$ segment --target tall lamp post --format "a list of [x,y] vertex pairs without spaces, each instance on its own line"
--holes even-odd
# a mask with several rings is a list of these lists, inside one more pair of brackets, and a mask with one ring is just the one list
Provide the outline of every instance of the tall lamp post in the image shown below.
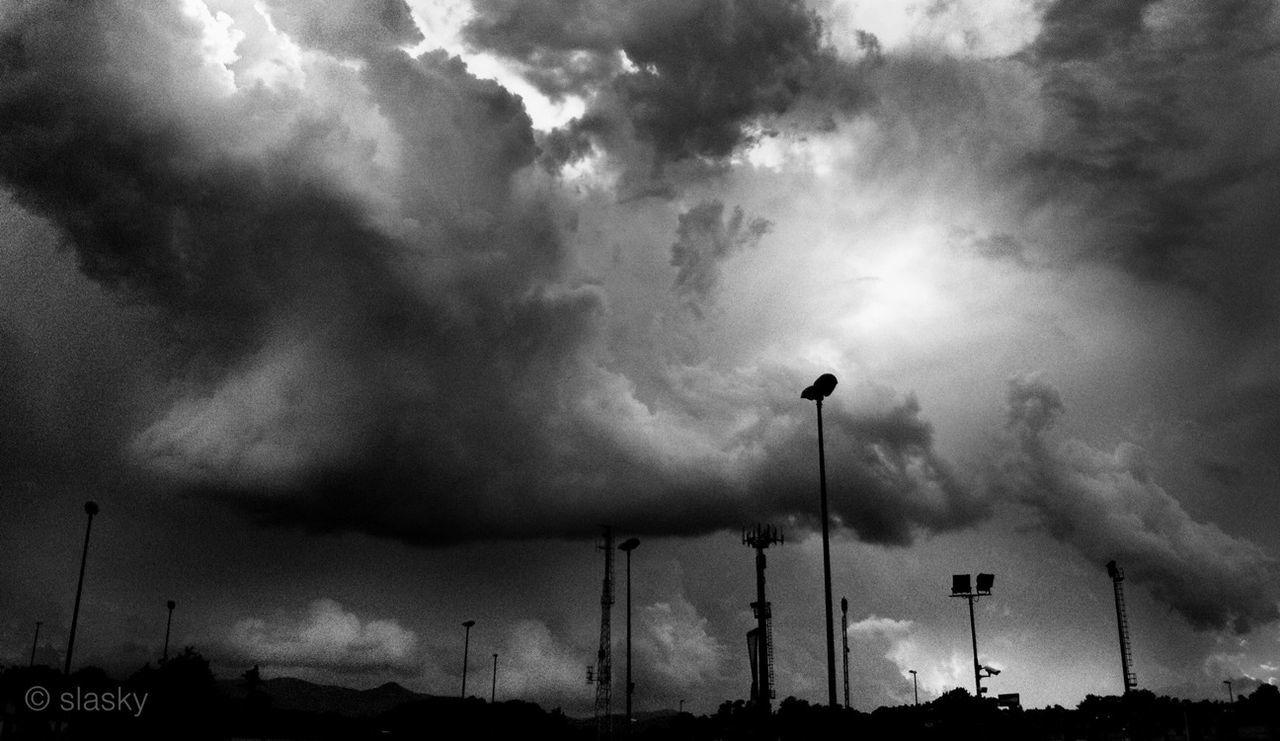
[[833,707],[837,706],[837,700],[835,674],[835,653],[833,637],[834,628],[833,621],[831,571],[829,541],[829,521],[822,418],[822,399],[830,395],[837,384],[837,378],[829,372],[818,377],[813,384],[802,391],[801,398],[815,402],[817,413],[821,509],[825,598],[827,665],[828,673],[829,705]]
[[64,675],[69,676],[78,621],[78,615],[80,607],[90,535],[93,518],[99,511],[98,505],[92,501],[87,501],[83,507],[88,517],[86,528],[79,575],[71,625],[68,637],[68,643],[64,667]]
[[916,707],[919,705],[918,694],[918,684],[917,671],[913,669],[909,671],[913,678],[914,703]]
[[491,704],[495,703],[496,695],[496,677],[498,653],[493,653],[493,669],[491,689]]
[[975,697],[980,699],[985,691],[981,684],[982,678],[996,675],[999,671],[979,664],[976,636],[976,629],[973,602],[981,596],[990,596],[994,578],[992,574],[979,573],[976,578],[976,589],[971,589],[970,574],[953,575],[953,582],[950,596],[968,599],[974,660],[975,688]]
[[640,543],[639,539],[632,537],[621,544],[617,547],[626,553],[627,591],[626,630],[627,635],[626,644],[627,661],[626,674],[626,736],[631,737],[632,715],[632,699],[634,688],[632,680],[632,634],[631,615],[632,611],[631,592],[631,553]]
[[167,603],[168,614],[163,652],[162,657],[162,663],[167,662],[173,612],[176,606],[176,602],[170,599]]
[[1234,704],[1235,700],[1234,695],[1232,689],[1232,683],[1229,679],[1224,681],[1225,686],[1226,684],[1228,695],[1228,700],[1229,704]]
[[461,698],[465,700],[466,696],[467,670],[469,646],[469,631],[475,624],[475,620],[467,620],[461,624],[465,628],[464,647],[464,661],[462,677],[462,683]]

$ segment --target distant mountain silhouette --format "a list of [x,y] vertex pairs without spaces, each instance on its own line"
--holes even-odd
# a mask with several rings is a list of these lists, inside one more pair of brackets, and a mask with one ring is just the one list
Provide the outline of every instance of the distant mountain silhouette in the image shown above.
[[[437,696],[414,692],[394,682],[389,682],[369,690],[359,690],[345,687],[318,684],[292,677],[280,677],[264,680],[262,690],[270,699],[273,710],[318,713],[333,713],[350,718],[370,718],[379,716],[388,711],[409,703],[437,698]],[[221,680],[218,684],[222,694],[231,698],[243,698],[245,691],[243,682],[238,680]]]

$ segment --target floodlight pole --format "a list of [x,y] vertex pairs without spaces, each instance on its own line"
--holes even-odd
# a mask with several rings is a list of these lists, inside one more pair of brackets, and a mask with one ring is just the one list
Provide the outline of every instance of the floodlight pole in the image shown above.
[[496,701],[496,678],[498,654],[494,652],[493,656],[493,669],[491,689],[491,705]]
[[1232,689],[1232,684],[1230,679],[1224,681],[1225,686],[1226,684],[1228,695],[1228,700],[1229,704],[1234,704],[1235,700],[1234,695]]
[[917,708],[919,704],[918,693],[918,679],[916,670],[913,669],[909,671],[913,678],[914,703]]
[[975,696],[980,700],[982,695],[981,678],[981,666],[979,662],[976,638],[976,626],[974,614],[974,601],[977,595],[970,593],[966,595],[969,606],[974,663],[975,685]]
[[[954,575],[951,597],[959,597],[967,599],[969,607],[971,634],[974,662],[975,692],[977,698],[981,699],[983,692],[981,684],[983,666],[979,662],[976,635],[976,627],[974,607],[973,602],[981,596],[990,596],[993,577],[989,574],[978,574],[976,589],[971,585],[969,575]],[[998,672],[988,671],[988,676]]]

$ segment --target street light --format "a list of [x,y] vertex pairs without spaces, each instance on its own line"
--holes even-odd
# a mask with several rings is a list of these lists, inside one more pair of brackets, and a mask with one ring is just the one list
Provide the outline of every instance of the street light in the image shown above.
[[176,602],[172,600],[167,601],[168,617],[166,627],[166,632],[162,657],[162,663],[167,662],[171,625],[173,612],[176,606]]
[[1232,689],[1232,683],[1230,679],[1224,680],[1224,684],[1226,685],[1228,693],[1228,698],[1229,704],[1234,704],[1235,698]]
[[909,671],[913,678],[914,703],[916,707],[919,705],[918,694],[918,679],[916,670],[913,669]]
[[98,505],[92,501],[87,501],[84,506],[84,510],[88,516],[76,594],[71,625],[68,638],[68,643],[63,674],[69,677],[72,660],[72,656],[78,620],[78,615],[80,607],[91,527],[93,518],[99,511]]
[[833,707],[837,706],[835,671],[835,653],[833,637],[834,627],[833,622],[831,572],[829,544],[829,523],[822,418],[822,399],[830,395],[837,384],[837,378],[829,372],[818,377],[813,384],[802,391],[801,398],[815,402],[817,413],[822,531],[825,599],[827,664],[829,696],[829,705]]
[[971,588],[970,574],[953,575],[953,582],[950,596],[968,599],[969,606],[974,662],[975,684],[975,697],[980,699],[985,690],[981,685],[981,679],[999,674],[998,670],[983,666],[979,663],[976,636],[976,629],[973,602],[981,596],[990,596],[994,578],[992,574],[979,573],[976,578],[976,589]]
[[464,649],[464,663],[462,677],[462,686],[461,697],[465,700],[466,694],[467,670],[469,646],[469,631],[475,624],[475,620],[467,620],[461,624],[465,628]]
[[33,667],[38,644],[38,640],[41,624],[42,626],[42,621],[36,621],[35,626],[35,630],[29,664],[29,667]]
[[631,615],[632,611],[631,594],[631,553],[640,543],[639,539],[632,537],[621,544],[617,547],[626,553],[627,587],[627,609],[626,628],[627,636],[626,645],[627,657],[626,680],[626,735],[630,738],[632,721],[632,698],[634,687],[632,680],[632,638]]
[[498,653],[493,653],[493,670],[491,690],[491,704],[495,703],[496,695],[496,676]]

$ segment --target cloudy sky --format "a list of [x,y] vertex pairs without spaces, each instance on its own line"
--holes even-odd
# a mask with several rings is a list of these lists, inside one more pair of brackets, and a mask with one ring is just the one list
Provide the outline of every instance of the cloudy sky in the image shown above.
[[98,501],[75,659],[128,672],[160,653],[167,599],[175,599],[174,644],[197,646],[228,677],[257,662],[265,672],[365,688],[391,680],[431,694],[459,691],[464,620],[473,619],[471,677],[482,690],[499,653],[498,694],[590,714],[603,560],[595,544],[602,523],[643,541],[633,554],[636,708],[706,711],[746,694],[755,562],[739,531],[754,521],[779,525],[787,542],[768,552],[778,697],[827,698],[814,406],[798,394],[823,371],[841,379],[825,408],[835,598],[848,597],[851,699],[859,710],[908,701],[915,668],[923,700],[972,681],[965,603],[947,598],[951,573],[994,572],[995,594],[976,605],[981,660],[1003,672],[988,685],[1038,707],[1121,690],[1108,560],[1124,567],[1138,685],[1194,697],[1218,696],[1222,680],[1279,676],[1280,281],[1280,12],[1267,0],[485,0],[65,2],[21,0],[0,13],[0,662],[25,662],[35,621],[43,621],[41,656],[57,663],[70,621],[86,498]]

